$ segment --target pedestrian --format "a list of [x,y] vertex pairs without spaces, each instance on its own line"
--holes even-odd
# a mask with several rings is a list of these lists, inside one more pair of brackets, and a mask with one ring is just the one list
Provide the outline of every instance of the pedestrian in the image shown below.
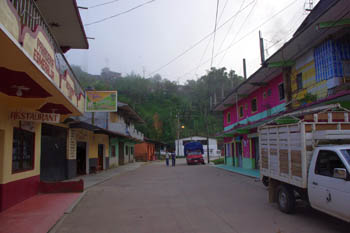
[[166,165],[168,168],[169,164],[169,152],[166,152],[165,158],[166,160]]
[[176,166],[175,165],[176,156],[175,153],[173,153],[171,154],[172,160],[172,166]]

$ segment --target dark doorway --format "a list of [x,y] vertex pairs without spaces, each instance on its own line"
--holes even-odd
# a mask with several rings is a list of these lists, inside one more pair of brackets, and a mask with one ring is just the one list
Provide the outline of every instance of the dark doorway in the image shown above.
[[237,160],[237,165],[238,167],[242,167],[242,146],[241,142],[237,142],[236,145],[236,150],[237,154],[236,152]]
[[124,144],[123,142],[119,142],[119,165],[124,165]]
[[235,148],[235,144],[233,143],[228,145],[230,145],[230,151],[229,152],[231,157],[232,155],[232,166],[235,166],[235,152],[234,154]]
[[98,144],[98,170],[103,170],[103,163],[104,149],[104,145],[102,144]]
[[252,145],[253,151],[253,152],[255,160],[255,168],[258,169],[259,169],[259,158],[260,160],[259,151],[259,139],[257,138],[252,138],[252,142],[253,146]]
[[78,175],[82,175],[86,174],[86,153],[87,143],[85,142],[77,142],[77,173]]
[[67,179],[67,161],[66,157],[67,145],[67,129],[47,124],[42,124],[41,150],[40,173],[40,179],[43,181],[61,181]]

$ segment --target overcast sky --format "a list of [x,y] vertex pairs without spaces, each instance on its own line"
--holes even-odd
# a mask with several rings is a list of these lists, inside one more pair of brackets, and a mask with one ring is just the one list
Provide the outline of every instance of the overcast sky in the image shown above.
[[[99,74],[103,67],[109,67],[112,71],[120,72],[124,75],[133,72],[148,77],[156,71],[164,78],[182,83],[190,79],[196,79],[205,73],[210,67],[213,44],[213,36],[209,37],[197,46],[175,61],[161,69],[160,68],[188,49],[213,31],[214,27],[217,0],[156,0],[155,1],[126,14],[95,24],[85,26],[87,37],[93,37],[95,40],[89,40],[90,50],[71,50],[66,54],[71,64],[80,66],[86,71],[93,74]],[[242,59],[246,58],[248,76],[256,71],[260,65],[260,58],[258,32],[260,30],[265,41],[265,57],[271,55],[289,39],[306,16],[305,5],[310,0],[219,0],[219,18],[215,41],[213,66],[231,68],[243,77]],[[84,25],[120,13],[150,0],[121,0],[102,6],[80,11]],[[78,6],[90,7],[102,3],[110,2],[113,0],[78,0]],[[314,0],[314,6],[319,0]],[[275,16],[280,10],[284,11]]]

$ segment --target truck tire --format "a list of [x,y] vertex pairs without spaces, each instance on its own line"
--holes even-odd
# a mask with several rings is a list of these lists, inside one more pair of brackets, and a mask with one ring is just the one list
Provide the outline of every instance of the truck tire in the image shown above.
[[281,211],[288,214],[292,213],[295,211],[295,207],[296,205],[294,193],[292,189],[285,185],[279,185],[276,192],[278,206]]

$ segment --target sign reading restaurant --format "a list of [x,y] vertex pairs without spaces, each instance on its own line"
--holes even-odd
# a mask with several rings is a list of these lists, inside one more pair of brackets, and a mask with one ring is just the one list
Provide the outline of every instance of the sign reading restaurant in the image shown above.
[[31,112],[11,112],[10,115],[10,119],[12,120],[31,121],[39,122],[52,123],[59,123],[60,121],[60,114],[50,113]]

